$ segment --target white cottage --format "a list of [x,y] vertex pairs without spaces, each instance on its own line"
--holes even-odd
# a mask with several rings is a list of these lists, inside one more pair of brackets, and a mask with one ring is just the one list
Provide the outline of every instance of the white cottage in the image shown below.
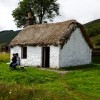
[[45,24],[31,25],[30,25],[26,27],[12,40],[10,44],[11,48],[10,53],[12,58],[12,54],[14,53],[18,53],[20,58],[21,58],[21,65],[26,66],[39,66],[53,68],[58,68],[72,66],[87,64],[91,63],[91,57],[92,47],[88,37],[87,36],[83,27],[81,24],[74,20],[70,20],[68,21],[56,23]]

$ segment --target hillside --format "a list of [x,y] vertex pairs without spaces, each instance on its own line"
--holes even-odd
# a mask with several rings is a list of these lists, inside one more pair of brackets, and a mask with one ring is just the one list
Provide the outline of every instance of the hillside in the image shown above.
[[2,46],[10,43],[10,41],[20,32],[18,31],[8,30],[6,31],[1,31],[0,34],[0,46]]
[[90,39],[95,49],[96,48],[100,48],[100,33],[99,35],[91,37]]
[[100,19],[99,19],[92,21],[88,23],[84,24],[86,31],[90,37],[91,42],[92,42],[94,47],[99,48],[100,48]]
[[92,37],[100,34],[100,19],[98,19],[93,21],[92,21],[88,23],[84,24],[86,30],[90,37]]

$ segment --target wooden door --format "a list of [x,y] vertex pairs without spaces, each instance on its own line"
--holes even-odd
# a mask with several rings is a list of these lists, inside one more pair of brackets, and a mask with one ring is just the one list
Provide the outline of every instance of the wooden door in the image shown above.
[[50,55],[50,47],[43,47],[42,50],[42,67],[47,68],[49,67]]

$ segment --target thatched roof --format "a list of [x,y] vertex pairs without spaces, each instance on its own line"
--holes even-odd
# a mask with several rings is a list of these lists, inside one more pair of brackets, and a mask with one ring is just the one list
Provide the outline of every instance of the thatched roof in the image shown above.
[[60,45],[64,45],[65,41],[66,43],[70,37],[72,32],[78,27],[82,30],[83,36],[89,45],[91,48],[91,46],[90,42],[85,33],[83,26],[76,21],[74,20],[70,20],[68,21],[56,23],[43,24],[31,25],[26,27],[20,32],[19,33],[15,38],[11,41],[10,46],[20,45],[23,46],[29,45],[38,46],[36,45],[41,46],[45,46],[52,45],[56,46]]

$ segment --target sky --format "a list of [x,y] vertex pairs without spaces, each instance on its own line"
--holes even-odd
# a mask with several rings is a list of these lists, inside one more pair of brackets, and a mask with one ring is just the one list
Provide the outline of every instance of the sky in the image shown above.
[[[96,19],[100,19],[100,0],[59,0],[57,1],[60,5],[60,16],[56,17],[55,17],[53,22],[59,22],[68,20],[73,19],[74,19],[83,24],[91,21]],[[18,29],[15,24],[14,19],[12,16],[12,11],[18,6],[18,2],[21,0],[0,0],[0,31],[5,30],[18,30]]]

